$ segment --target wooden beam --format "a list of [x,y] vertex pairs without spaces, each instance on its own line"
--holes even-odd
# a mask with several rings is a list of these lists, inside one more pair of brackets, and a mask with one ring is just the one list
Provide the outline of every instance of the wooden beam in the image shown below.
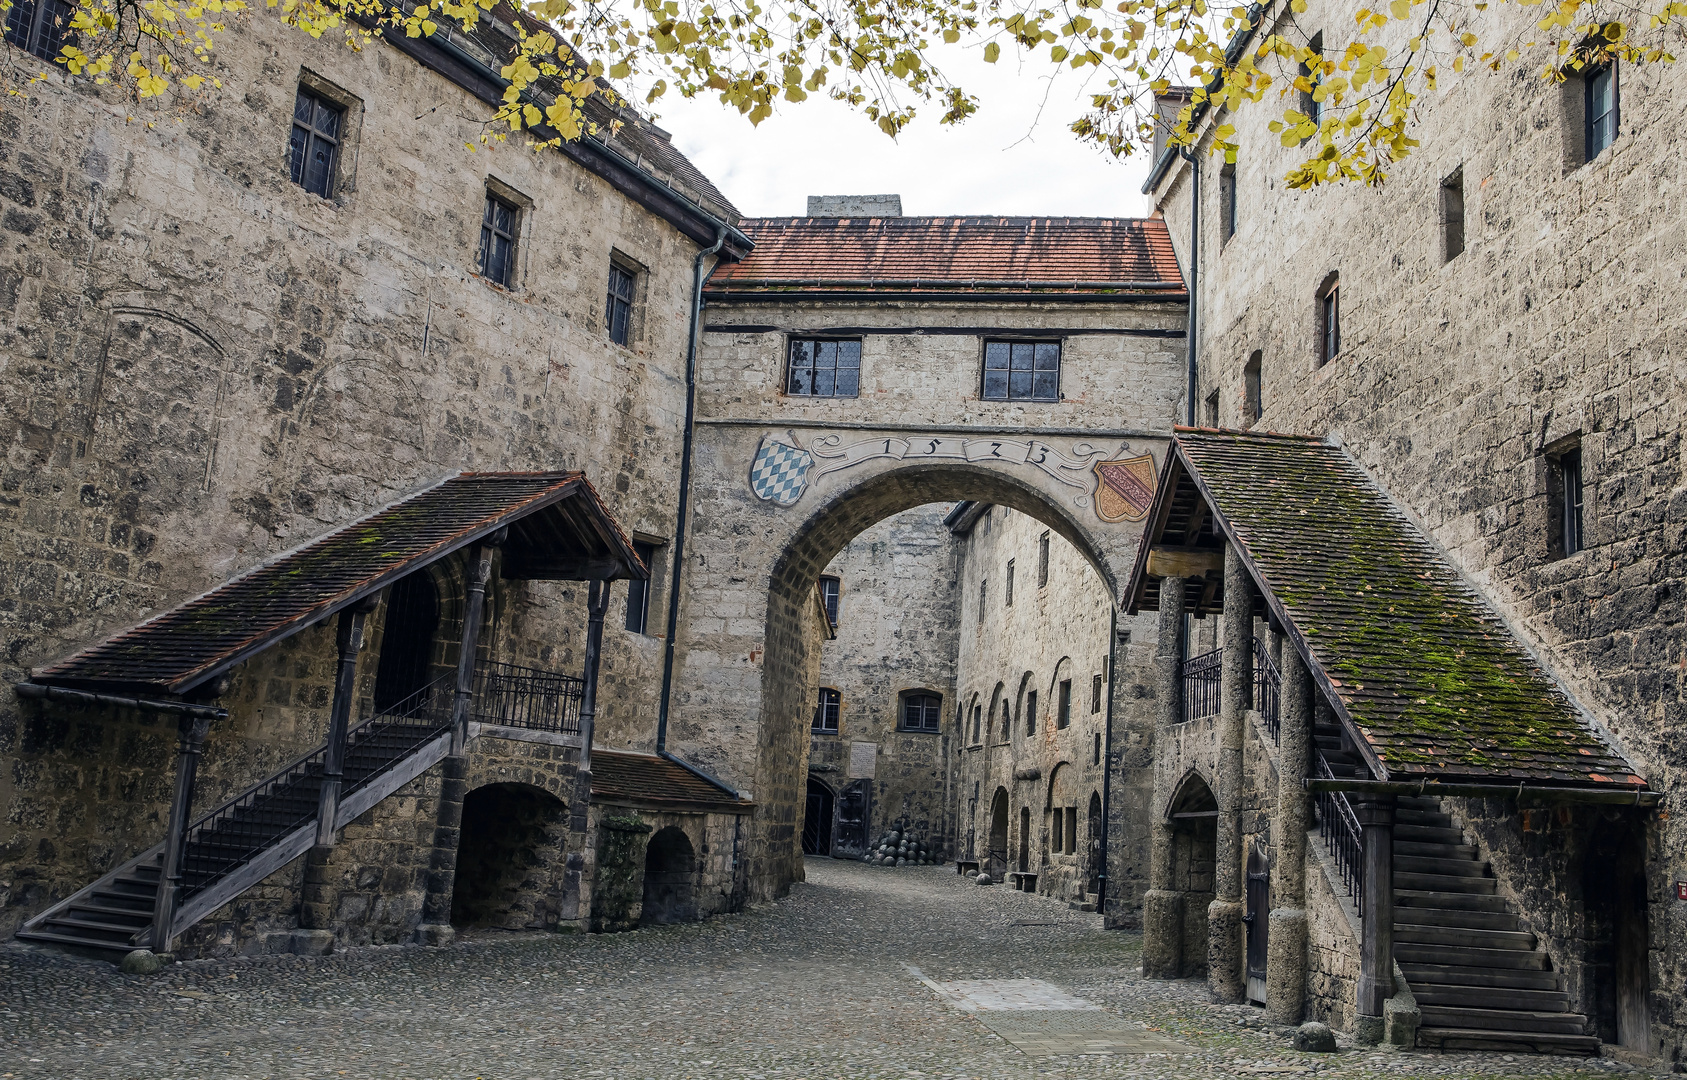
[[1149,575],[1156,577],[1199,577],[1220,571],[1223,565],[1223,550],[1202,549],[1161,545],[1154,547],[1149,552],[1146,570]]

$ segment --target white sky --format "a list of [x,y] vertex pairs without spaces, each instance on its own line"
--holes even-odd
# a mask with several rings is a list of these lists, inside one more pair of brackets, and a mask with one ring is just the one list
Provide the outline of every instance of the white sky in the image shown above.
[[674,95],[657,103],[658,123],[673,134],[674,142],[746,216],[799,216],[805,213],[807,195],[899,193],[907,215],[983,214],[1122,217],[1147,215],[1152,208],[1140,189],[1149,169],[1145,153],[1120,162],[1077,139],[1066,126],[1083,112],[1079,80],[1069,68],[1050,90],[1046,54],[1020,68],[1006,54],[996,66],[953,50],[941,57],[944,69],[980,100],[979,112],[957,128],[939,125],[940,106],[928,105],[895,142],[863,115],[818,94],[799,104],[781,102],[775,114],[756,128],[710,93],[688,102]]

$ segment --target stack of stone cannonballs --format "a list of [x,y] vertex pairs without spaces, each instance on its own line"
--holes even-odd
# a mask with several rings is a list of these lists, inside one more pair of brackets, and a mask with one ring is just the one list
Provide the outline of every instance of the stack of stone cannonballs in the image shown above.
[[941,861],[924,842],[912,838],[908,832],[893,830],[885,835],[861,860],[872,866],[910,866],[936,865]]

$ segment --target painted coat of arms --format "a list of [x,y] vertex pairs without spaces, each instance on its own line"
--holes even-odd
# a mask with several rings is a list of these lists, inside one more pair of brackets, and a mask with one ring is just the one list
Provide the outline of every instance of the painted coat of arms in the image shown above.
[[749,475],[750,486],[757,498],[783,506],[791,506],[801,498],[807,486],[809,470],[813,463],[811,455],[798,444],[794,434],[787,433],[783,436],[764,435],[753,460]]
[[1151,455],[1144,454],[1135,457],[1095,462],[1093,467],[1098,479],[1095,495],[1095,511],[1104,522],[1141,521],[1150,509],[1156,485],[1156,469]]

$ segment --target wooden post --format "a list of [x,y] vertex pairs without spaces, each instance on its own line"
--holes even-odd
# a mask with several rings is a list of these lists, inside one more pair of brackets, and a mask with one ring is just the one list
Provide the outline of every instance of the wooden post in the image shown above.
[[468,565],[468,584],[458,664],[453,716],[451,755],[460,755],[465,752],[471,710],[478,635],[483,612],[486,586],[489,578],[494,544],[481,544],[476,547]]
[[173,923],[180,896],[185,837],[194,794],[197,766],[208,733],[209,717],[183,715],[178,724],[178,757],[175,790],[168,822],[164,858],[154,908],[150,947],[155,954],[170,952],[173,942]]
[[1243,781],[1243,747],[1245,715],[1251,706],[1252,688],[1253,591],[1250,576],[1235,545],[1227,542],[1225,550],[1221,703],[1218,725],[1218,811],[1215,850],[1214,899],[1208,907],[1208,981],[1210,995],[1217,1002],[1240,1003],[1246,998],[1243,883],[1240,817]]
[[[1307,918],[1305,910],[1305,869],[1309,800],[1302,783],[1310,770],[1313,723],[1310,674],[1296,649],[1289,645],[1279,649],[1280,693],[1280,757],[1277,787],[1277,811],[1271,827],[1276,854],[1272,862],[1272,896],[1276,905],[1269,914],[1266,1009],[1268,1021],[1283,1025],[1298,1025],[1303,1018],[1307,972]],[[1273,635],[1280,646],[1283,634]]]
[[1349,799],[1361,828],[1363,848],[1363,898],[1362,935],[1357,1010],[1361,1017],[1383,1017],[1385,1001],[1394,994],[1392,946],[1394,914],[1392,879],[1392,835],[1395,813],[1396,797],[1392,795],[1361,795]]
[[[1147,978],[1176,979],[1182,975],[1184,894],[1173,882],[1173,829],[1165,816],[1172,794],[1156,768],[1150,824],[1150,888],[1144,898],[1143,973]],[[1156,746],[1168,744],[1170,730],[1183,721],[1183,669],[1186,578],[1179,576],[1161,578],[1157,641],[1154,667],[1157,704]]]
[[579,773],[590,777],[590,757],[595,717],[595,710],[603,629],[613,584],[613,580],[595,580],[590,583],[588,595],[588,616],[580,716],[580,746]]
[[335,843],[337,811],[343,776],[349,715],[355,684],[357,657],[363,646],[365,620],[374,603],[373,597],[341,612],[338,627],[338,669],[331,709],[323,778],[319,794],[318,825],[316,845],[330,848]]

